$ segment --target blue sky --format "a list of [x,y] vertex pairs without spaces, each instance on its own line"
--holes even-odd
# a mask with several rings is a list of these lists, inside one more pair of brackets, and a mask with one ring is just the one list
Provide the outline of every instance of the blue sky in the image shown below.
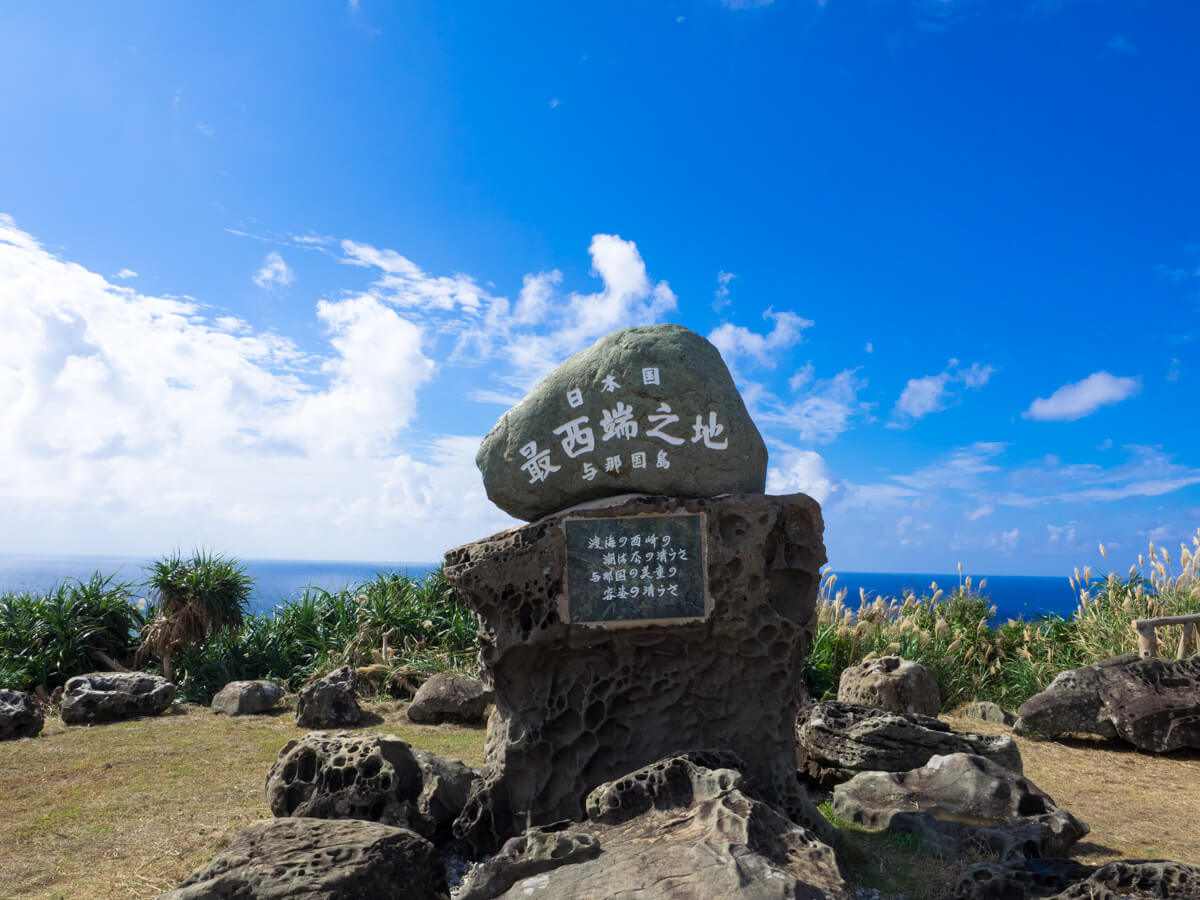
[[743,0],[615,4],[357,3],[20,5],[4,11],[0,60],[0,548],[9,552],[149,554],[200,544],[245,557],[424,560],[512,523],[486,500],[472,455],[497,417],[555,364],[614,328],[665,321],[687,325],[719,345],[770,448],[769,491],[806,490],[823,503],[830,560],[839,570],[924,571],[1066,575],[1075,564],[1099,563],[1099,540],[1121,568],[1151,541],[1175,547],[1199,526],[1200,124],[1199,6],[1188,2],[1073,0]]

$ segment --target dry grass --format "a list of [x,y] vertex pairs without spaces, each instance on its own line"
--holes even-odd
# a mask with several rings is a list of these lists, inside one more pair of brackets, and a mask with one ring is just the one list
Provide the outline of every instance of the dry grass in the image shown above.
[[[0,898],[149,898],[176,884],[215,855],[243,826],[269,816],[264,793],[265,775],[285,741],[302,734],[288,709],[278,715],[227,719],[201,707],[187,706],[162,717],[88,728],[68,728],[51,718],[41,738],[0,743],[0,841],[8,850],[0,856]],[[1200,819],[1200,795],[1193,789],[1200,777],[1200,752],[1157,757],[1134,752],[1115,742],[1086,739],[1044,743],[1017,737],[1027,776],[1065,808],[1089,823],[1093,832],[1077,846],[1075,856],[1091,864],[1118,858],[1167,858],[1200,865],[1200,834],[1190,824]],[[859,877],[879,868],[881,877],[855,879],[907,889],[916,897],[942,897],[955,877],[944,862],[932,860],[901,840],[883,841],[852,836],[838,852]],[[482,761],[484,729],[410,725],[402,703],[372,703],[367,706],[385,720],[364,730],[392,732],[415,745],[476,766]],[[1009,729],[975,720],[946,716],[955,730],[994,733]]]
[[[0,898],[150,898],[173,886],[209,860],[245,826],[270,815],[265,798],[265,776],[283,744],[307,731],[295,726],[292,708],[275,715],[228,719],[203,707],[185,706],[159,717],[86,728],[66,727],[56,718],[48,719],[42,737],[0,743],[0,843],[7,849],[0,857]],[[402,703],[371,703],[366,706],[385,720],[361,730],[390,732],[415,745],[476,766],[482,762],[484,730],[447,726],[419,726],[408,723]]]

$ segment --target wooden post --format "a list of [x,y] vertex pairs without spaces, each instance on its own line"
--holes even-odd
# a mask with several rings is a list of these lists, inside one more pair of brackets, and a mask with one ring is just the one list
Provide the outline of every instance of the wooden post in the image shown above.
[[1157,647],[1157,641],[1153,624],[1137,628],[1138,634],[1138,647],[1140,658],[1148,658],[1156,655]]
[[1188,654],[1188,645],[1192,642],[1192,638],[1195,631],[1195,627],[1193,622],[1187,622],[1183,627],[1177,650],[1177,659],[1181,660],[1185,659]]

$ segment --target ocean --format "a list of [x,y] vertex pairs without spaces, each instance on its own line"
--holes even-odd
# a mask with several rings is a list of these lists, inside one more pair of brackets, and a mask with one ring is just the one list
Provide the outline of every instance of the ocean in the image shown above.
[[[367,579],[382,570],[398,571],[419,578],[436,568],[437,563],[404,561],[364,562],[242,559],[255,583],[251,606],[256,612],[268,611],[282,601],[298,598],[305,587],[336,590]],[[30,556],[0,554],[0,593],[30,591],[45,592],[69,577],[87,579],[94,572],[116,575],[117,580],[140,581],[150,560],[136,557]],[[975,584],[987,577],[986,593],[997,608],[998,620],[1021,617],[1028,619],[1048,612],[1068,617],[1074,610],[1077,601],[1065,577],[996,575],[972,577]],[[848,588],[848,600],[855,608],[860,587],[872,596],[899,597],[909,588],[918,594],[928,593],[932,581],[948,592],[960,582],[958,574],[838,572],[837,587]]]

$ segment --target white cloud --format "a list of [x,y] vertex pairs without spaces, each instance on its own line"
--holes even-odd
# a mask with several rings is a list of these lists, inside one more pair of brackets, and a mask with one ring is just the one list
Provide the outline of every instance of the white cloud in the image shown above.
[[1098,371],[1077,382],[1066,384],[1056,390],[1047,398],[1036,398],[1022,416],[1039,421],[1073,421],[1096,412],[1101,406],[1114,404],[1134,396],[1140,389],[1140,378],[1114,376],[1105,371]]
[[709,334],[708,338],[721,352],[727,364],[732,368],[739,359],[748,358],[756,365],[772,368],[776,365],[776,352],[788,349],[802,342],[804,330],[815,324],[789,311],[776,312],[770,307],[763,314],[763,318],[774,321],[772,329],[764,335],[751,331],[747,328],[726,322],[720,325]]
[[768,493],[783,494],[798,492],[806,493],[824,505],[842,490],[842,485],[821,456],[814,451],[789,448],[785,453],[771,456],[767,482]]
[[864,349],[866,353],[871,354],[874,352],[873,342],[868,342],[864,345]]
[[949,489],[970,492],[981,489],[983,477],[1001,470],[993,460],[1006,451],[1006,444],[998,442],[976,442],[968,446],[956,448],[930,465],[922,467],[907,475],[892,475],[893,480],[917,491],[930,491],[938,489]]
[[978,389],[985,385],[996,369],[978,362],[965,369],[960,366],[957,360],[951,359],[946,369],[937,374],[910,379],[902,391],[893,410],[893,421],[890,427],[906,427],[914,421],[946,408],[958,399],[960,393],[954,390],[959,384],[968,389]]
[[267,254],[261,267],[252,277],[252,281],[261,288],[268,289],[278,286],[282,287],[292,284],[295,278],[294,273],[286,263],[278,252],[272,252]]
[[745,390],[748,406],[752,407],[756,420],[790,430],[802,441],[827,442],[849,429],[854,417],[867,413],[867,406],[858,401],[858,392],[867,386],[866,380],[859,378],[857,369],[843,370],[831,378],[812,380],[812,369],[810,364],[795,374],[790,381],[794,390],[811,383],[802,395],[790,401],[781,400],[765,392],[760,392],[758,396]]
[[124,280],[138,277],[138,272],[128,268],[123,268],[116,274],[116,278]]
[[997,533],[993,533],[988,536],[988,545],[1001,551],[1008,552],[1014,550],[1019,541],[1020,533],[1019,528],[1014,528],[1008,531]]
[[212,126],[202,121],[197,121],[194,125],[195,130],[205,136],[210,138],[214,136],[215,132]]
[[1015,489],[996,498],[997,503],[1019,507],[1032,507],[1046,503],[1095,502],[1117,501],[1131,498],[1160,496],[1200,483],[1200,470],[1176,463],[1158,448],[1138,445],[1127,445],[1124,449],[1131,455],[1127,462],[1108,469],[1094,464],[1063,465],[1055,456],[1044,459],[1041,464],[1023,467],[1010,473],[1009,479]]
[[451,276],[431,276],[406,257],[394,251],[343,239],[341,246],[347,263],[363,267],[378,268],[383,273],[372,285],[372,294],[378,298],[400,307],[447,312],[457,310],[477,313],[491,296],[470,277],[462,274]]
[[994,508],[991,504],[985,503],[967,512],[966,518],[970,521],[976,521],[981,518],[991,515],[994,511]]
[[718,286],[714,293],[714,298],[712,306],[715,312],[720,312],[731,303],[729,298],[730,290],[729,284],[738,277],[735,273],[719,270],[717,277]]

